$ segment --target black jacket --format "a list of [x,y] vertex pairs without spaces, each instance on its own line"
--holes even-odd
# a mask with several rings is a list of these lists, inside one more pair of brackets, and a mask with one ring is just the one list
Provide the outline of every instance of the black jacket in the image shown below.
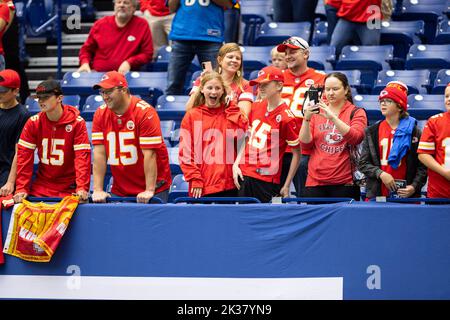
[[[381,196],[381,186],[382,182],[380,178],[379,178],[382,172],[378,144],[378,136],[380,121],[365,129],[365,137],[363,141],[361,156],[358,165],[359,170],[366,175],[366,197],[373,198],[377,196]],[[406,178],[407,184],[415,187],[415,194],[411,197],[420,197],[421,190],[427,179],[427,169],[418,159],[417,149],[420,140],[421,132],[419,128],[415,126],[412,133],[412,140],[411,147],[406,156],[406,165],[407,169]]]

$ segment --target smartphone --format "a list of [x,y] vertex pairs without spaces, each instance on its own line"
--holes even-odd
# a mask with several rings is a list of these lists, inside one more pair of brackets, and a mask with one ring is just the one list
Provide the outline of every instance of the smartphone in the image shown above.
[[[319,97],[320,97],[319,93],[320,93],[318,89],[314,87],[310,87],[308,91],[307,92],[309,101],[314,103],[315,104],[319,102]],[[318,113],[320,112],[320,108],[318,107],[311,109],[311,112],[314,113]]]
[[213,70],[211,61],[204,61],[206,62],[202,62],[202,67],[203,71],[211,71]]

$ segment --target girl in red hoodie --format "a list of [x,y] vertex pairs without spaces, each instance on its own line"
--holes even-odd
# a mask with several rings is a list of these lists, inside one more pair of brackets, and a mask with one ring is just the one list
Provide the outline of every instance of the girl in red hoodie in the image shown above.
[[233,181],[232,168],[236,155],[235,150],[235,138],[244,135],[247,127],[248,120],[233,101],[227,101],[227,89],[220,74],[212,71],[206,73],[202,76],[200,86],[194,101],[194,107],[188,111],[182,120],[180,134],[179,162],[185,178],[189,185],[189,195],[196,198],[206,196],[233,197],[238,195]]
[[367,118],[364,110],[354,106],[347,77],[343,73],[335,72],[326,76],[324,91],[327,102],[321,101],[315,105],[305,107],[304,121],[300,131],[301,149],[309,150],[311,154],[309,164],[308,175],[306,183],[305,197],[350,197],[360,201],[360,188],[353,184],[353,180],[350,156],[349,145],[357,146],[364,139],[364,130],[367,124]]

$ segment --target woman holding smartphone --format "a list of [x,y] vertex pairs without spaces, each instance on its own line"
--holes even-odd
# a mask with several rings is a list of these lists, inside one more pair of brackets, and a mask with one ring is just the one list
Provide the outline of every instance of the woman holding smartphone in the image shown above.
[[310,155],[309,166],[304,197],[348,197],[360,200],[360,188],[353,183],[353,178],[349,147],[358,145],[364,139],[364,129],[367,123],[367,118],[364,110],[353,105],[351,90],[346,76],[338,71],[325,76],[324,93],[327,103],[321,100],[316,104],[307,104],[304,108],[304,119],[299,136],[302,150],[307,150]]
[[359,170],[366,175],[366,197],[371,200],[378,196],[407,198],[412,197],[420,197],[421,189],[426,182],[427,177],[426,168],[419,160],[417,151],[422,131],[417,126],[417,121],[407,113],[407,85],[394,81],[387,84],[386,88],[381,91],[379,98],[381,114],[386,118],[367,128],[363,144],[361,158],[359,164]]
[[[218,64],[216,70],[222,77],[226,86],[228,87],[227,92],[228,99],[233,101],[242,109],[247,116],[250,112],[251,104],[254,100],[253,95],[253,90],[248,81],[243,78],[243,74],[242,53],[238,44],[234,43],[226,43],[219,49],[217,60]],[[186,110],[190,109],[194,106],[195,93],[198,92],[202,76],[207,72],[212,70],[211,63],[204,63],[202,66],[204,70],[199,78],[197,78],[190,93],[190,98],[186,105]]]

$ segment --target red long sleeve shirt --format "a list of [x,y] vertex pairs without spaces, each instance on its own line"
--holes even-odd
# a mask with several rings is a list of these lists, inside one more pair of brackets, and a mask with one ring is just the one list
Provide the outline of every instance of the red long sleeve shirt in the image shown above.
[[131,19],[124,27],[120,28],[116,24],[114,16],[107,16],[95,22],[89,34],[88,38],[80,50],[79,56],[80,64],[89,63],[92,69],[99,72],[105,72],[114,70],[118,70],[119,66],[126,60],[130,64],[132,71],[137,69],[151,60],[153,53],[153,48],[151,32],[148,24],[146,20],[135,15]]
[[[79,190],[89,191],[91,170],[91,149],[85,122],[79,115],[79,111],[75,107],[64,105],[63,114],[59,120],[55,122],[49,120],[46,114],[42,112],[30,118],[25,125],[18,143],[17,164],[16,193],[22,192],[39,197],[63,197]],[[32,179],[35,148],[40,160],[35,180],[31,183]]]
[[3,47],[2,40],[5,30],[7,26],[10,22],[10,10],[7,4],[5,3],[1,3],[0,1],[0,19],[3,19],[6,23],[5,27],[1,30],[0,31],[0,54],[3,55],[4,53]]
[[187,112],[181,123],[179,157],[179,162],[185,178],[189,183],[189,191],[195,187],[203,188],[203,194],[205,195],[233,189],[235,188],[232,175],[232,166],[236,157],[235,147],[234,143],[236,135],[240,133],[236,130],[240,130],[243,136],[247,128],[248,122],[246,117],[233,102],[226,109],[224,105],[217,108],[209,108],[205,105],[193,108]]
[[147,10],[151,13],[152,16],[165,16],[170,14],[170,10],[169,9],[166,5],[166,0],[140,0],[140,8],[143,13]]
[[366,23],[370,19],[381,19],[381,0],[342,0],[341,4],[337,13],[338,17],[349,21],[361,23]]
[[360,109],[356,111],[351,122],[350,119],[351,112],[356,107],[348,101],[343,107],[338,117],[344,122],[350,125],[350,131],[343,135],[337,130],[333,122],[319,115],[313,115],[309,124],[312,138],[311,143],[305,143],[301,142],[301,147],[306,150],[311,154],[308,166],[308,174],[306,186],[314,186],[331,185],[350,184],[353,182],[349,150],[348,145],[357,145],[364,139],[364,130],[367,123],[367,119],[364,110]]

